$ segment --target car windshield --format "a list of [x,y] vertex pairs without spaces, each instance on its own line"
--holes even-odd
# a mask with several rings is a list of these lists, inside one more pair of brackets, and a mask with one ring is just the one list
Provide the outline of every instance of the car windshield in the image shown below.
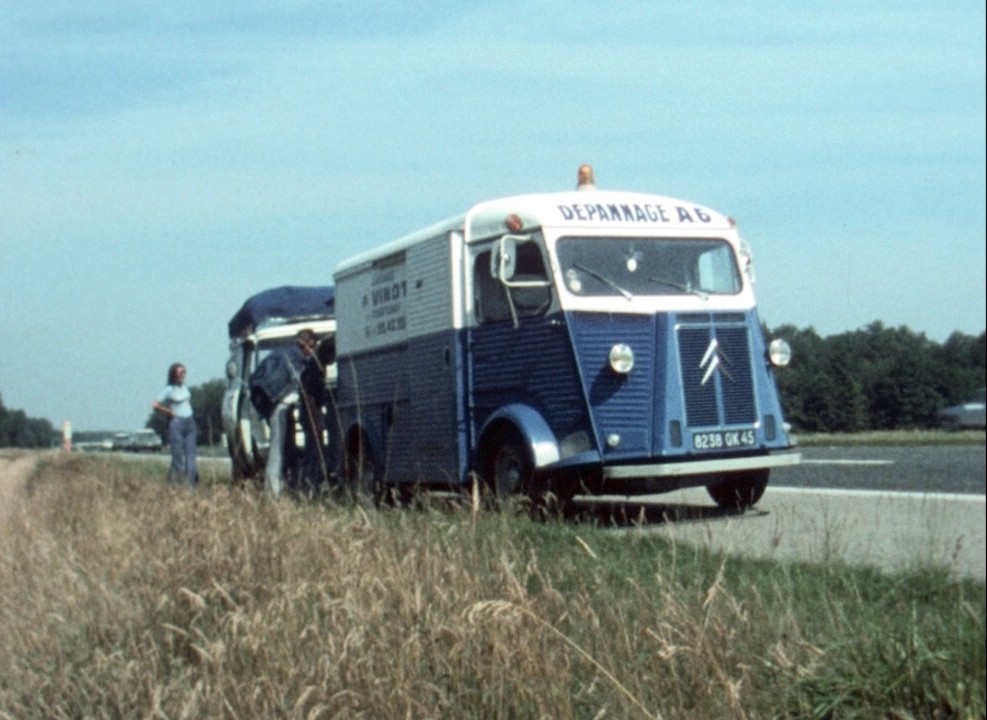
[[725,240],[714,238],[624,238],[602,237],[564,237],[557,242],[557,250],[565,287],[576,296],[622,296],[629,299],[637,295],[677,295],[690,294],[703,297],[716,294],[737,294],[743,286],[732,247]]

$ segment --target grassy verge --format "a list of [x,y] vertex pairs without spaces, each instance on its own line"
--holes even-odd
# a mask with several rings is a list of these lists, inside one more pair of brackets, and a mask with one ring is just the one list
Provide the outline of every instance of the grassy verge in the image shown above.
[[52,456],[43,461],[0,534],[0,718],[134,717],[287,718],[764,718],[983,717],[985,710],[985,585],[954,581],[933,568],[895,577],[843,567],[768,563],[728,559],[640,534],[614,535],[587,524],[546,523],[453,507],[403,512],[264,500],[252,493],[228,491],[218,474],[193,493],[162,485],[160,463],[124,463],[101,457]]
[[875,431],[855,433],[821,433],[797,434],[799,444],[803,446],[889,446],[958,445],[985,445],[985,432],[981,430],[948,431],[942,430],[897,430],[893,431]]

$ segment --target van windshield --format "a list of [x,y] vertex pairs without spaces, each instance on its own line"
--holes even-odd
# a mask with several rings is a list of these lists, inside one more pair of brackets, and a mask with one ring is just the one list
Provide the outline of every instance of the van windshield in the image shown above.
[[737,294],[743,287],[733,249],[725,240],[714,238],[659,238],[563,237],[557,242],[557,252],[565,286],[570,293],[580,296],[596,296],[677,295],[690,294],[699,296]]

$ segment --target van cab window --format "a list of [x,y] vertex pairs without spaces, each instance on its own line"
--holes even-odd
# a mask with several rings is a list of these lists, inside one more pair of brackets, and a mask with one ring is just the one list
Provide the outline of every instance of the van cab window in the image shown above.
[[508,285],[492,273],[491,257],[497,246],[484,250],[475,257],[473,265],[473,285],[475,314],[479,324],[513,319],[512,304],[517,318],[535,317],[546,313],[551,305],[552,291],[545,263],[539,244],[533,241],[516,244],[515,270]]

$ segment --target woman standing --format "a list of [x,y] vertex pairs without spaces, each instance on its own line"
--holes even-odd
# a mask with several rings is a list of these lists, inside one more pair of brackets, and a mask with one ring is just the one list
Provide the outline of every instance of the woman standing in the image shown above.
[[153,409],[169,417],[168,430],[168,438],[171,454],[171,464],[168,474],[169,481],[180,482],[184,479],[189,485],[194,486],[198,480],[196,457],[196,447],[197,433],[190,400],[192,395],[185,385],[186,369],[181,363],[174,363],[169,367],[166,387],[152,404]]

